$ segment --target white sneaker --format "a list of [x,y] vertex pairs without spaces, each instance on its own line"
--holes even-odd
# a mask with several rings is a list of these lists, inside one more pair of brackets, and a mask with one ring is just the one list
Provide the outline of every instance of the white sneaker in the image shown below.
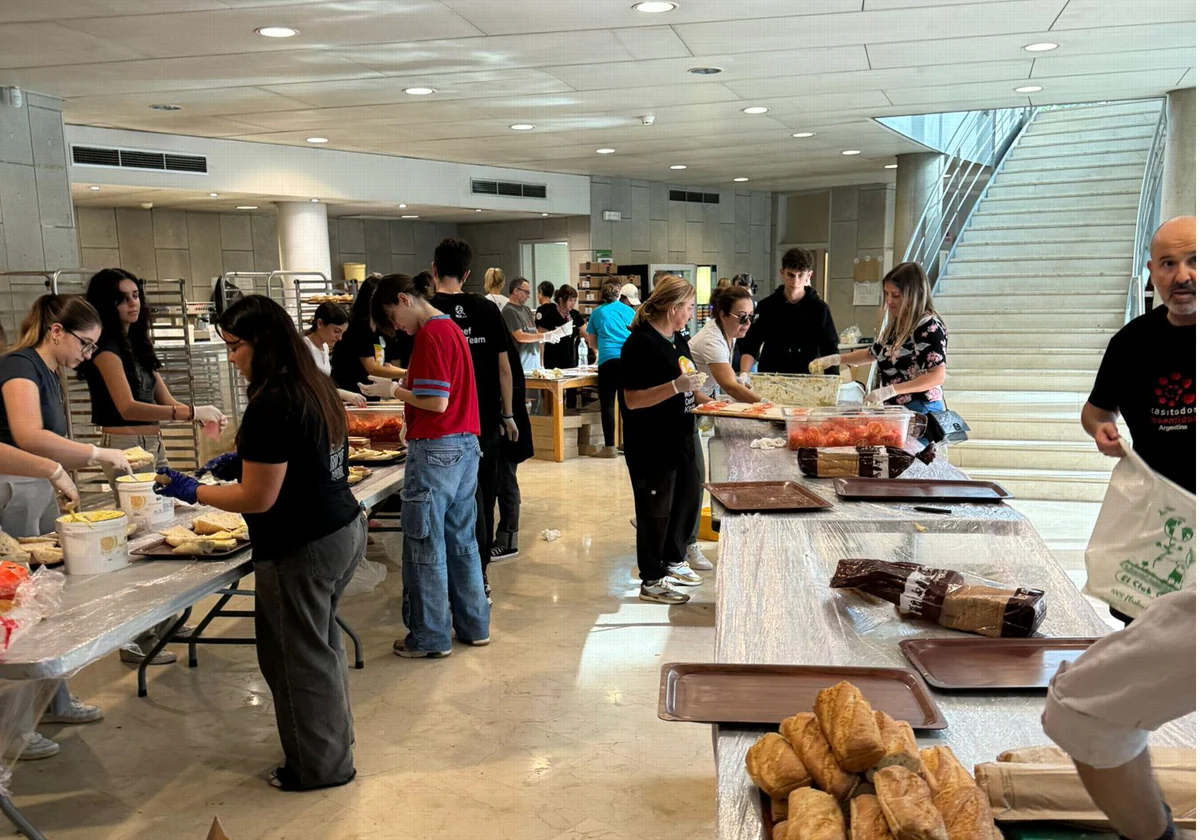
[[641,584],[639,596],[640,600],[671,605],[676,605],[686,603],[690,600],[690,596],[675,590],[668,578]]
[[667,579],[676,585],[691,586],[698,586],[703,583],[703,579],[691,569],[687,563],[684,562],[677,565],[667,567]]
[[687,564],[691,569],[701,571],[710,571],[714,569],[714,565],[702,552],[699,543],[694,543],[689,546],[686,561]]
[[34,731],[22,737],[18,737],[5,753],[4,757],[9,760],[37,760],[51,757],[58,754],[62,749],[59,744]]
[[64,724],[68,725],[90,723],[103,719],[103,713],[99,706],[86,704],[72,694],[69,705],[63,711],[56,713],[47,712],[41,719],[41,723],[54,724]]

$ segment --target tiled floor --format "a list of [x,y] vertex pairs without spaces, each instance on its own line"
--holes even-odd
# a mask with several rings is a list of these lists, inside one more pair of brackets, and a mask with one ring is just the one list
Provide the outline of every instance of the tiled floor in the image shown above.
[[[350,673],[356,719],[358,780],[336,791],[290,794],[272,790],[263,779],[280,759],[271,703],[250,648],[202,647],[200,669],[188,669],[185,661],[152,670],[149,699],[137,699],[134,672],[111,655],[71,681],[74,692],[105,707],[106,721],[86,726],[42,729],[63,743],[58,758],[19,764],[14,781],[16,804],[53,840],[203,839],[214,815],[220,815],[230,840],[363,840],[485,837],[518,840],[698,840],[711,837],[714,812],[711,733],[706,726],[660,722],[656,716],[660,663],[673,660],[708,660],[712,657],[713,592],[709,584],[692,590],[692,604],[674,609],[639,602],[629,572],[634,563],[630,493],[623,462],[582,459],[559,465],[531,461],[519,471],[523,492],[522,557],[490,574],[497,595],[489,648],[458,648],[448,660],[414,662],[393,657],[390,644],[401,632],[396,569],[375,593],[348,599],[343,614],[364,637],[367,669]],[[1096,506],[1020,503],[1055,550],[1079,568]],[[562,538],[550,544],[537,536],[545,528],[562,530]]]

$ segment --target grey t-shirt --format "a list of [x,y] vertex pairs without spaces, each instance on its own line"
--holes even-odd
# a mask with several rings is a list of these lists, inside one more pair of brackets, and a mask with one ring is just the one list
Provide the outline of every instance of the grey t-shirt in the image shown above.
[[[510,332],[523,332],[528,334],[537,335],[538,331],[535,322],[534,311],[523,305],[518,305],[508,302],[503,311],[503,315],[506,326]],[[539,345],[535,343],[524,343],[518,345],[523,371],[528,372],[538,369],[540,361]]]
[[[61,436],[66,436],[66,420],[63,408],[60,384],[57,374],[48,367],[33,348],[24,348],[0,357],[0,388],[9,380],[22,379],[32,381],[38,389],[43,428]],[[8,420],[7,409],[0,392],[0,443],[16,446]]]

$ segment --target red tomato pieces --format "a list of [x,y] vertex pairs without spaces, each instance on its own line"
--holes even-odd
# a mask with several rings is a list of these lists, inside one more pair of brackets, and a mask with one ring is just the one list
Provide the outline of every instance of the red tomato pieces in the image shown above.
[[829,419],[817,424],[807,424],[789,423],[788,436],[789,448],[793,450],[801,448],[823,448],[857,446],[885,446],[902,447],[902,433],[897,424],[889,422],[871,421],[858,417],[849,416]]

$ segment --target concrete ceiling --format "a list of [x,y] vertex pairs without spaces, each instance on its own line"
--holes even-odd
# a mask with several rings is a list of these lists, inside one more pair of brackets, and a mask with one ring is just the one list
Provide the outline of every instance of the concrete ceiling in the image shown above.
[[[748,188],[786,190],[826,181],[887,177],[882,164],[919,147],[870,121],[876,116],[1147,97],[1195,84],[1195,2],[1187,0],[678,0],[678,9],[661,15],[632,11],[632,0],[216,0],[6,0],[0,3],[0,83],[63,97],[67,122],[301,146],[310,135],[328,137],[327,148],[580,174],[623,176],[709,186],[745,176]],[[294,38],[268,40],[253,30],[273,24],[299,30]],[[1046,40],[1060,44],[1053,52],[1027,53],[1022,46]],[[719,75],[697,76],[686,71],[704,65],[723,69]],[[1012,88],[1035,83],[1045,89],[1033,95],[1016,94]],[[434,87],[432,96],[407,96],[408,87]],[[741,113],[752,104],[770,108],[764,116]],[[182,106],[175,112],[150,110],[156,103]],[[518,122],[537,126],[530,132],[509,129]]]

